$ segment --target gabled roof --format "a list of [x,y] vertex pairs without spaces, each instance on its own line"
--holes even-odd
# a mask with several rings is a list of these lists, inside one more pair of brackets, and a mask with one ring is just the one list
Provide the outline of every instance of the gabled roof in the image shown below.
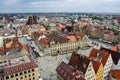
[[80,55],[75,52],[73,52],[71,58],[69,62],[69,64],[75,68],[76,69],[82,72],[84,73],[82,74],[85,74],[87,69],[90,62],[89,58],[85,56]]
[[120,53],[116,52],[106,48],[102,47],[101,48],[100,50],[102,51],[109,52],[107,53],[111,54],[114,64],[116,64],[117,65],[120,58]]
[[79,71],[77,71],[71,66],[62,61],[59,66],[58,66],[56,70],[59,75],[65,80],[85,80],[82,75],[80,75]]
[[107,61],[109,56],[109,53],[105,52],[104,51],[93,48],[91,52],[89,57],[91,58],[95,58],[99,61],[102,62],[102,63],[104,67]]
[[93,65],[95,73],[97,73],[99,69],[99,68],[102,63],[98,61],[93,61]]
[[23,71],[31,69],[36,68],[39,66],[32,61],[30,62],[24,63],[12,66],[7,67],[3,69],[4,74],[3,72],[4,76],[13,74]]
[[118,45],[114,46],[111,48],[109,49],[116,52],[118,52],[118,46],[116,46]]
[[100,51],[97,49],[93,48],[91,51],[90,56],[89,54],[90,59],[92,57],[96,58],[94,57],[97,57],[97,53]]

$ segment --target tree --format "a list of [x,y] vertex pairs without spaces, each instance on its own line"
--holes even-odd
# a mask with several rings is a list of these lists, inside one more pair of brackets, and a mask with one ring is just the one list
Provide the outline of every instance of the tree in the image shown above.
[[1,25],[0,24],[0,28],[3,28],[5,26]]

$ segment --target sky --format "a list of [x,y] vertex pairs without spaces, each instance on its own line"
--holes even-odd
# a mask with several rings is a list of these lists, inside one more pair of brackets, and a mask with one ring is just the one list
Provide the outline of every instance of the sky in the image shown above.
[[87,13],[92,12],[108,13],[120,13],[120,0],[0,0],[0,13],[24,13],[35,12],[33,13],[38,12],[42,12],[40,13],[45,12],[89,12]]

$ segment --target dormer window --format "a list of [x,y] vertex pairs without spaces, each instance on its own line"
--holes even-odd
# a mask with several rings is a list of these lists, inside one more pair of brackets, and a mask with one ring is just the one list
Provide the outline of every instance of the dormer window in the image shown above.
[[83,67],[84,68],[86,68],[86,64],[84,62]]
[[100,62],[102,58],[102,56],[98,54],[97,54],[97,58]]

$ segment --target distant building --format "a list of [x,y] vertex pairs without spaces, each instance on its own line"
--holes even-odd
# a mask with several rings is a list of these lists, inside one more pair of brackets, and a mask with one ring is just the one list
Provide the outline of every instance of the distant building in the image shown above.
[[72,34],[67,34],[59,32],[53,31],[55,32],[48,33],[50,32],[45,33],[47,32],[41,33],[35,33],[32,35],[34,40],[36,40],[36,41],[38,45],[43,51],[45,54],[46,55],[50,55],[63,54],[67,53],[72,52],[81,48],[82,49],[87,46],[89,46],[88,43],[89,45],[89,40],[87,36],[79,35],[80,34],[76,35]]
[[112,31],[108,30],[106,30],[104,34],[104,40],[111,42],[113,42],[113,37],[114,33]]
[[23,35],[22,31],[19,29],[17,31],[17,37],[22,37]]
[[28,18],[27,25],[37,24],[37,17],[35,16],[29,16]]

